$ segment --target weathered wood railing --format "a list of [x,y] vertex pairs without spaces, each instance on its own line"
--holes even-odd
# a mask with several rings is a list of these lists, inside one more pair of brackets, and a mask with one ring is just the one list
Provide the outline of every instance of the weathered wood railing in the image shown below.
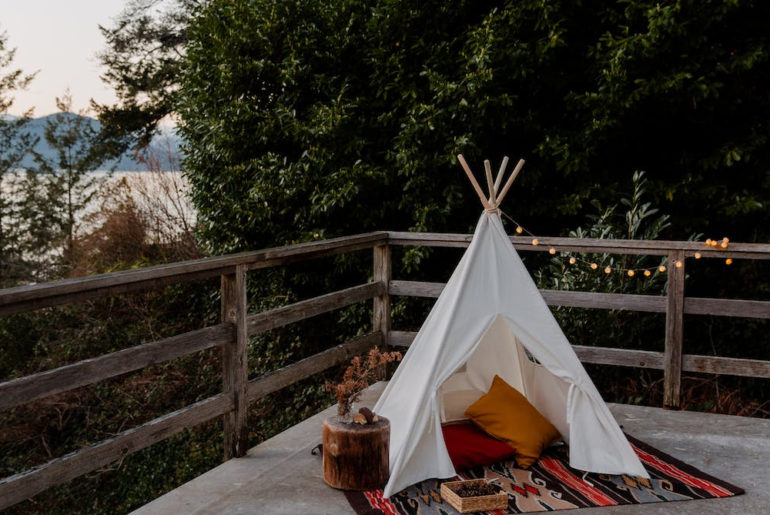
[[[189,428],[219,416],[223,416],[225,458],[243,456],[247,449],[247,415],[248,405],[280,389],[312,376],[384,342],[380,327],[388,315],[382,300],[387,298],[387,283],[378,280],[257,314],[247,314],[246,271],[259,269],[369,248],[375,248],[374,278],[383,277],[381,269],[389,263],[382,262],[382,247],[387,241],[387,232],[378,232],[290,246],[48,283],[0,290],[0,315],[4,315],[140,290],[159,286],[220,276],[222,323],[36,374],[0,383],[0,411],[210,348],[221,347],[223,355],[223,392],[120,433],[113,437],[15,475],[0,480],[0,510],[56,485],[92,471]],[[247,337],[363,301],[375,298],[375,326],[370,333],[249,381],[246,356]]]
[[[679,408],[682,371],[770,378],[770,361],[683,354],[683,328],[684,314],[710,315],[770,319],[770,301],[762,301],[685,297],[684,290],[686,260],[698,253],[704,258],[770,259],[770,244],[729,243],[729,251],[706,248],[701,242],[629,240],[609,240],[566,238],[539,238],[539,245],[533,246],[529,237],[511,237],[518,251],[549,251],[552,247],[556,251],[667,256],[669,263],[681,262],[681,267],[667,266],[667,296],[620,294],[572,291],[540,290],[548,305],[571,307],[659,312],[666,314],[664,352],[659,352],[586,346],[573,346],[582,362],[656,369],[664,370],[664,407]],[[389,232],[389,245],[413,245],[439,247],[467,247],[472,235]],[[390,280],[389,294],[424,297],[438,297],[445,284]],[[391,330],[388,342],[392,345],[408,345],[416,334]]]
[[[241,456],[247,451],[246,415],[250,403],[340,363],[378,344],[409,345],[415,333],[391,330],[390,295],[437,297],[444,284],[393,280],[391,269],[391,245],[416,245],[440,247],[465,247],[470,243],[471,235],[391,232],[378,232],[310,243],[29,286],[0,290],[0,316],[176,283],[220,276],[222,323],[36,374],[0,383],[0,411],[213,347],[223,348],[223,392],[153,420],[98,443],[0,481],[0,509],[103,466],[179,432],[221,415],[224,420],[225,458]],[[666,313],[665,352],[575,346],[583,362],[664,369],[665,406],[678,407],[681,371],[701,372],[770,378],[770,361],[682,354],[683,314],[699,314],[761,318],[770,318],[770,302],[758,301],[693,298],[684,296],[685,267],[669,267],[667,296],[634,295],[542,290],[549,305]],[[369,248],[373,249],[372,282],[257,314],[248,314],[246,294],[247,271]],[[248,380],[246,345],[249,336],[367,300],[373,299],[373,327],[370,333],[252,380]],[[684,242],[540,238],[541,246],[533,247],[527,238],[515,237],[511,239],[519,250],[542,251],[553,247],[558,251],[621,254],[664,255],[683,262],[697,251],[705,257],[724,257],[724,251],[704,249],[702,243]],[[730,243],[729,255],[734,258],[770,259],[770,245]]]

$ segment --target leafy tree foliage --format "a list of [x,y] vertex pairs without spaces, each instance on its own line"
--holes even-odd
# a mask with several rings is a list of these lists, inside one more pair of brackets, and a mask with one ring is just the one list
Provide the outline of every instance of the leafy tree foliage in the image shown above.
[[[529,162],[503,207],[536,234],[559,234],[602,205],[601,214],[621,197],[633,172],[646,169],[648,201],[671,217],[651,225],[650,206],[630,208],[630,223],[606,222],[603,227],[624,227],[616,236],[647,235],[676,239],[699,233],[745,241],[765,241],[770,235],[770,159],[767,124],[770,112],[767,22],[770,4],[754,1],[506,1],[411,2],[403,0],[261,1],[210,0],[191,19],[176,108],[186,142],[186,165],[205,241],[218,253],[386,228],[439,231],[468,231],[481,210],[453,156],[462,151],[479,172],[482,158],[523,157]],[[334,274],[306,267],[304,272],[263,281],[265,294],[299,296],[307,284],[344,284],[343,262]],[[418,248],[401,254],[403,273],[438,262]],[[737,274],[736,290],[746,286],[757,275]]]
[[113,105],[93,105],[103,126],[100,143],[112,152],[113,157],[119,155],[131,145],[148,145],[159,121],[172,113],[178,84],[179,64],[186,42],[186,31],[190,14],[200,2],[199,0],[129,0],[124,9],[111,26],[99,26],[108,47],[98,56],[106,71],[102,79],[115,90],[119,101]]
[[[574,265],[563,255],[554,256],[533,274],[539,287],[544,289],[590,291],[650,295],[661,295],[665,293],[666,273],[656,269],[661,265],[672,266],[665,257],[634,255],[578,255]],[[612,342],[611,347],[628,347],[646,350],[658,349],[664,334],[661,315],[621,310],[610,311],[563,307],[556,307],[553,312],[572,344],[579,345],[595,345],[599,334],[602,341]],[[646,199],[648,182],[644,173],[638,172],[633,175],[633,189],[630,195],[621,197],[619,202],[606,207],[595,201],[596,214],[587,216],[587,225],[570,231],[567,236],[577,238],[623,239],[658,239],[669,226],[670,216],[660,213]],[[635,269],[636,275],[632,278],[621,270]],[[651,275],[646,277],[640,269],[651,269]],[[614,272],[608,275],[602,271],[609,266]],[[588,267],[589,263],[596,263],[596,271]]]
[[28,228],[21,221],[21,212],[29,205],[28,198],[25,194],[18,165],[36,142],[25,129],[30,111],[21,117],[8,116],[8,111],[14,103],[13,93],[26,87],[34,77],[34,74],[25,75],[22,70],[13,68],[12,65],[16,50],[8,48],[7,38],[4,33],[0,33],[0,287],[8,286],[27,274],[29,267],[25,256],[24,247],[25,238],[30,235]]
[[71,265],[74,259],[75,237],[81,215],[101,192],[99,188],[109,176],[93,174],[106,162],[106,156],[98,142],[99,132],[92,123],[90,119],[71,112],[72,98],[68,91],[61,97],[56,99],[56,105],[60,111],[46,122],[44,138],[55,154],[53,160],[36,153],[35,158],[39,166],[39,176],[28,176],[29,180],[40,190],[45,189],[50,202],[47,207],[36,214],[30,212],[31,220],[36,220],[41,226],[52,225],[59,231],[54,236],[53,244],[62,246],[65,267]]
[[191,21],[177,106],[187,144],[187,165],[206,240],[219,252],[382,228],[422,230],[467,230],[480,210],[453,157],[461,151],[480,169],[481,157],[524,156],[529,163],[506,206],[538,233],[554,233],[590,208],[588,200],[611,201],[634,170],[647,169],[652,201],[673,215],[669,238],[706,230],[746,240],[767,237],[769,185],[768,180],[768,37],[765,28],[770,8],[764,2],[539,2],[427,2],[337,0],[330,2],[211,0]]

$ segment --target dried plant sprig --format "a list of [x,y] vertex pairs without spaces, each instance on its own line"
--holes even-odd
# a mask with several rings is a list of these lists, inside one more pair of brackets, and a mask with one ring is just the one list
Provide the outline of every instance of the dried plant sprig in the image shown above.
[[343,375],[342,380],[338,383],[327,382],[325,386],[326,391],[334,395],[338,404],[338,416],[344,417],[349,414],[353,404],[358,400],[363,390],[367,388],[376,378],[384,365],[402,359],[402,354],[396,351],[392,352],[382,352],[377,346],[370,350],[365,359],[359,356],[354,357]]

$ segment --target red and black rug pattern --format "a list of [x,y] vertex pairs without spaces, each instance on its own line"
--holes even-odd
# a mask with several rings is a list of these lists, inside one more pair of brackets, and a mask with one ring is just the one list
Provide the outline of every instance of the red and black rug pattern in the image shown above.
[[517,468],[512,460],[465,470],[455,478],[442,480],[431,479],[416,484],[386,499],[382,495],[382,490],[362,492],[345,492],[348,500],[355,511],[362,515],[449,515],[458,513],[447,503],[443,502],[439,493],[441,483],[454,480],[483,478],[492,479],[508,493],[509,500],[508,509],[488,513],[496,515],[572,509],[578,508],[722,498],[743,494],[744,490],[707,474],[629,436],[629,441],[650,475],[650,479],[619,475],[585,473],[569,467],[568,447],[564,446],[549,448],[535,465],[526,470]]

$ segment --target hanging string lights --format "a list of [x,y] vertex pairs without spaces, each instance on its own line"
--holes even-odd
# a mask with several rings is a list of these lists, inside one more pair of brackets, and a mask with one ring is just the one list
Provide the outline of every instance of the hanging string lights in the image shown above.
[[[649,278],[655,271],[662,273],[667,272],[667,267],[664,263],[660,265],[646,268],[629,268],[605,266],[602,271],[608,275],[614,273],[625,273],[628,277],[632,278],[639,274]],[[540,243],[537,237],[517,222],[506,213],[500,210],[500,213],[515,224],[515,232],[520,235],[524,233],[531,237],[531,246],[538,246]],[[569,265],[575,266],[581,263],[587,265],[592,270],[596,270],[600,267],[596,262],[584,259],[581,257],[566,253]],[[719,240],[709,238],[705,241],[705,245],[714,250],[725,250],[729,248],[729,239],[725,237]],[[682,268],[684,264],[683,260],[675,260],[670,264],[677,268]],[[556,255],[558,252],[555,247],[550,247],[547,252],[551,255]],[[725,265],[732,265],[734,259],[730,258],[725,258]],[[702,258],[701,252],[695,252],[693,256],[696,260]]]

